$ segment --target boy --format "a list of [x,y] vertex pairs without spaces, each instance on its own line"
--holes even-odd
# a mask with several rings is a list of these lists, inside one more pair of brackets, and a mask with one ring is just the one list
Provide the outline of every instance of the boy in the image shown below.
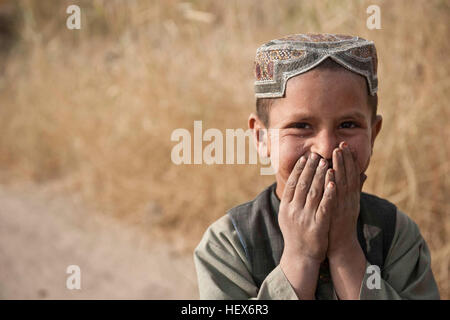
[[[194,253],[201,299],[439,299],[439,293],[432,272],[429,250],[416,224],[388,201],[361,192],[375,139],[381,129],[382,119],[377,113],[377,57],[374,43],[358,37],[326,34],[297,34],[268,42],[258,49],[255,62],[257,113],[250,115],[249,122],[258,150],[265,148],[276,168],[276,182],[258,195],[254,200],[236,207],[209,227]],[[265,129],[278,129],[278,139],[273,139]]]

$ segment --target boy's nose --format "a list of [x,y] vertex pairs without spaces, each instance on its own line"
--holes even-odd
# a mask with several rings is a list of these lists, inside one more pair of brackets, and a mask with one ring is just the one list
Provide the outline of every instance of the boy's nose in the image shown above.
[[335,136],[331,134],[324,133],[322,134],[317,136],[316,139],[312,145],[310,151],[318,154],[323,158],[329,161],[330,166],[331,164],[332,154],[334,149],[338,147],[340,142]]

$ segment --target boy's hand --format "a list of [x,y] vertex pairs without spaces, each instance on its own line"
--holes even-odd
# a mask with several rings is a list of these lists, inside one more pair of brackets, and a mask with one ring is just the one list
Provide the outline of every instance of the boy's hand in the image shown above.
[[328,246],[328,235],[330,224],[330,215],[334,210],[334,206],[336,202],[336,186],[330,179],[331,170],[327,172],[327,161],[323,160],[319,161],[320,157],[316,154],[311,154],[309,158],[301,157],[297,162],[285,186],[280,205],[278,220],[284,239],[284,249],[280,262],[280,266],[299,299],[314,299],[314,294],[316,289],[320,263],[325,259]]
[[325,259],[328,247],[328,236],[330,224],[330,215],[335,211],[334,207],[336,202],[336,187],[331,180],[331,169],[327,172],[328,166],[326,160],[322,159],[316,154],[312,153],[307,160],[303,155],[297,162],[285,186],[284,192],[281,201],[279,213],[279,224],[285,241],[283,255],[281,261],[282,269],[286,262],[295,263],[301,261],[308,261],[308,263],[319,266],[321,262]]
[[343,142],[340,147],[334,150],[333,155],[333,162],[334,176],[336,185],[337,197],[337,202],[336,207],[331,214],[330,224],[328,257],[346,252],[349,248],[353,248],[358,243],[356,229],[357,231],[357,223],[360,207],[360,193],[362,184],[365,179],[365,175],[360,175],[360,171],[358,163],[354,159],[350,150],[347,144]]

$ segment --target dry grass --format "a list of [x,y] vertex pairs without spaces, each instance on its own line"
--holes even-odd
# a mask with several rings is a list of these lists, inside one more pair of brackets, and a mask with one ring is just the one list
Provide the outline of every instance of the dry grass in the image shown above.
[[[128,222],[145,224],[150,228],[156,225],[174,239],[181,239],[190,250],[199,240],[206,227],[230,208],[252,198],[264,187],[273,181],[273,177],[261,177],[257,166],[239,165],[208,166],[204,165],[176,166],[170,160],[170,152],[175,143],[170,141],[171,132],[177,128],[193,129],[193,120],[203,120],[203,128],[245,128],[248,115],[254,108],[252,89],[252,63],[256,48],[265,41],[286,34],[302,32],[323,32],[356,34],[376,42],[379,56],[380,112],[384,117],[384,126],[376,145],[365,189],[394,202],[417,222],[432,251],[433,268],[443,298],[449,299],[450,222],[449,217],[449,101],[449,34],[450,8],[447,1],[376,1],[382,9],[382,30],[369,31],[366,27],[366,7],[374,1],[194,1],[189,5],[174,1],[4,1],[0,4],[17,14],[17,43],[3,62],[3,73],[0,77],[0,166],[4,183],[29,180],[40,183],[59,182],[62,190],[81,193],[86,201],[97,206],[98,210],[119,217]],[[82,30],[72,31],[65,28],[66,6],[77,2],[82,10]]]

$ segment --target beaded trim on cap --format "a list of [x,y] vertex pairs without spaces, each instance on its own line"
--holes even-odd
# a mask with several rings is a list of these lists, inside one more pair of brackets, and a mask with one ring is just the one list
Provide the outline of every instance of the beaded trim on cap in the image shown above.
[[267,42],[257,49],[255,61],[255,76],[256,80],[254,84],[256,98],[268,98],[283,97],[285,93],[286,83],[288,79],[314,68],[326,59],[330,58],[347,69],[363,76],[367,79],[369,93],[374,96],[378,89],[377,68],[377,55],[374,43],[359,37],[346,35],[332,34],[295,34]]

